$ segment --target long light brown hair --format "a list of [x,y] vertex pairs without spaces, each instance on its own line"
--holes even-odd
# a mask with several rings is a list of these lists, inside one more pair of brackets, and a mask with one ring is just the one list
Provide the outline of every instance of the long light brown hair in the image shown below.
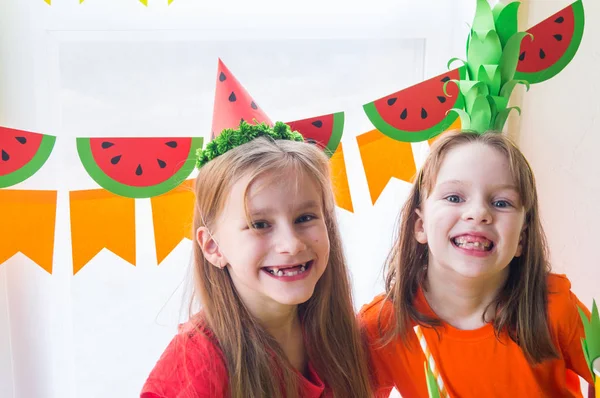
[[[311,177],[321,192],[323,211],[330,244],[329,262],[311,298],[298,306],[298,314],[304,329],[307,356],[318,375],[336,397],[371,397],[367,360],[359,330],[356,324],[348,272],[344,257],[334,209],[334,201],[330,179],[328,158],[315,146],[308,143],[258,138],[218,157],[201,168],[195,182],[196,196],[193,231],[205,225],[212,231],[233,184],[243,176],[250,176],[248,186],[261,175],[293,169]],[[231,398],[298,397],[298,376],[278,343],[248,311],[237,293],[227,268],[220,269],[210,264],[204,257],[199,245],[194,244],[194,269],[196,284],[196,296],[202,308],[200,319],[216,338],[223,353],[228,371]]]
[[407,200],[401,210],[399,233],[386,262],[387,274],[385,284],[387,296],[393,303],[395,324],[384,337],[384,343],[399,335],[406,345],[412,332],[411,321],[429,327],[435,327],[441,324],[440,320],[423,315],[415,306],[414,298],[426,279],[425,266],[428,262],[428,245],[418,243],[414,235],[417,218],[416,210],[420,208],[434,188],[439,170],[446,154],[453,149],[465,145],[482,144],[493,148],[507,157],[512,177],[517,188],[525,211],[525,222],[526,228],[522,242],[523,251],[521,256],[513,258],[509,265],[509,276],[496,298],[484,312],[484,320],[487,310],[495,311],[493,325],[498,337],[503,330],[507,332],[510,338],[518,344],[530,362],[538,363],[544,360],[558,357],[557,348],[553,345],[547,318],[547,277],[550,271],[546,240],[539,216],[537,192],[533,172],[524,155],[510,139],[498,132],[489,132],[482,134],[466,132],[448,132],[434,143],[428,156],[418,173]]

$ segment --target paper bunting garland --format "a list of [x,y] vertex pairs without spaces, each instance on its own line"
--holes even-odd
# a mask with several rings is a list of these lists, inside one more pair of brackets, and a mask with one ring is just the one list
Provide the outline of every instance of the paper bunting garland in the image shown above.
[[171,253],[184,238],[193,239],[192,234],[193,213],[195,196],[194,191],[194,180],[188,180],[175,189],[162,195],[151,198],[152,214],[154,234],[156,249],[157,264],[161,264],[166,257]]
[[0,231],[0,265],[18,252],[22,253],[48,272],[52,274],[57,198],[57,191],[7,190],[3,188],[0,192],[0,204],[2,224]]
[[42,167],[49,157],[53,149],[57,137],[3,127],[0,126],[0,188],[10,187],[24,181],[33,175]]
[[87,172],[100,186],[114,194],[130,198],[146,198],[163,194],[179,186],[194,170],[196,150],[202,147],[203,139],[188,137],[140,138],[125,138],[110,137],[106,138],[77,138],[77,150],[81,161]]
[[136,265],[135,200],[118,196],[103,189],[70,191],[71,238],[72,242],[73,270],[74,276],[78,272],[103,249],[106,248],[132,265]]
[[331,172],[331,176],[334,192],[336,204],[337,206],[351,212],[355,211],[354,210],[350,192],[342,144],[340,144],[330,160]]
[[416,173],[416,167],[413,155],[412,147],[410,143],[395,140],[383,134],[378,130],[373,130],[356,137],[368,185],[372,203],[375,204],[377,200],[393,176],[409,183]]

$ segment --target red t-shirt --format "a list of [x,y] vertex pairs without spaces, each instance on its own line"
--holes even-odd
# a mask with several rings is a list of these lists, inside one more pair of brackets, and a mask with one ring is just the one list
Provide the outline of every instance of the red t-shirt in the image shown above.
[[[500,339],[496,338],[492,323],[475,330],[459,330],[445,323],[438,329],[439,337],[434,329],[421,327],[427,343],[451,397],[504,397],[509,398],[532,397],[582,397],[578,374],[591,383],[591,374],[582,351],[581,338],[585,336],[577,306],[585,308],[570,290],[570,283],[566,277],[552,274],[548,278],[549,301],[548,306],[549,325],[552,338],[561,358],[554,360],[547,360],[535,366],[530,365],[519,346],[504,333],[500,333]],[[410,336],[410,348],[405,347],[399,337],[382,347],[376,344],[380,336],[378,322],[380,311],[383,330],[388,330],[394,323],[393,306],[383,295],[361,309],[359,319],[367,333],[378,389],[377,397],[387,397],[394,386],[405,397],[415,398],[428,397],[424,368],[425,358],[415,334]],[[436,316],[420,290],[414,302],[419,311],[430,316]]]
[[[213,336],[208,330],[196,328],[190,323],[181,326],[179,332],[172,340],[158,361],[144,385],[141,394],[141,398],[213,398],[228,397],[228,375],[224,357]],[[308,367],[308,373],[305,377],[298,372],[302,398],[320,398],[329,396],[324,384],[309,362]]]

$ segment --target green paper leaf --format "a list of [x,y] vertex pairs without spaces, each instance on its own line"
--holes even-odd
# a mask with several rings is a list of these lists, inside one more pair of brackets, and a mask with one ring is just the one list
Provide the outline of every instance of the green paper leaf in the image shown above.
[[461,128],[465,130],[469,130],[471,125],[470,117],[468,113],[465,110],[457,108],[453,108],[448,111],[449,112],[454,112],[458,114],[460,118],[461,122]]
[[426,376],[427,387],[429,396],[431,398],[440,398],[439,386],[438,385],[434,375],[433,374],[427,365],[427,363],[425,360],[424,364],[424,368]]
[[443,85],[443,91],[447,96],[446,85],[451,82],[455,83],[459,88],[460,93],[463,95],[465,102],[465,107],[466,111],[470,114],[475,98],[479,95],[488,95],[489,91],[485,83],[479,81],[461,80],[450,80]]
[[503,97],[499,96],[491,96],[491,95],[487,97],[489,102],[491,106],[493,116],[504,110],[508,107],[508,102],[509,102],[508,98]]
[[530,33],[524,32],[517,32],[509,38],[503,51],[500,62],[500,67],[502,78],[502,85],[511,80],[513,80],[516,70],[520,53],[521,42],[525,36],[533,37]]
[[473,30],[484,31],[489,31],[495,29],[494,18],[492,10],[487,0],[477,0],[475,15],[473,23]]
[[516,1],[507,4],[497,3],[493,10],[496,31],[497,31],[502,45],[504,48],[510,37],[517,33],[518,29],[518,10],[520,3]]
[[586,317],[584,312],[579,308],[580,317],[582,318],[585,334],[585,345],[587,348],[587,352],[589,356],[589,364],[591,369],[593,361],[600,357],[600,318],[595,300],[594,299],[590,320]]
[[502,131],[510,113],[512,110],[516,110],[519,114],[520,115],[521,114],[521,110],[519,107],[515,106],[514,107],[510,107],[503,110],[499,112],[496,116],[494,120],[493,126],[494,130],[501,131]]
[[447,66],[448,69],[451,69],[451,65],[455,62],[458,61],[462,62],[463,66],[468,64],[467,63],[465,60],[458,58],[457,59],[456,57],[449,60]]
[[512,94],[512,92],[518,83],[519,84],[524,84],[526,87],[526,91],[529,91],[530,85],[526,80],[510,80],[503,85],[500,91],[500,96],[504,97],[508,100]]
[[488,88],[489,94],[494,96],[499,94],[500,89],[501,85],[501,74],[498,65],[481,65],[478,71],[476,80],[484,82]]
[[486,32],[479,32],[474,29],[471,33],[471,37],[469,47],[467,54],[467,60],[471,76],[476,76],[478,70],[481,65],[495,65],[499,64],[503,54],[501,43],[497,33],[493,30]]
[[470,128],[480,133],[483,133],[491,128],[492,114],[490,105],[485,95],[479,95],[475,100],[472,109],[470,113]]

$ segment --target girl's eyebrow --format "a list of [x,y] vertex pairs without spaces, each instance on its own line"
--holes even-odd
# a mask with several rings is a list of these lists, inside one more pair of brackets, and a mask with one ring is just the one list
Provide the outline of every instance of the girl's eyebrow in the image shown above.
[[[467,182],[459,180],[449,180],[447,181],[442,182],[438,185],[441,187],[448,185],[453,185],[469,186],[473,185],[469,182]],[[514,184],[500,184],[496,185],[492,185],[492,188],[496,190],[502,190],[506,189],[508,190],[512,190],[518,193],[518,189],[517,188]]]
[[[306,211],[304,210],[319,208],[319,203],[314,200],[307,200],[293,209],[299,211]],[[259,217],[267,215],[276,211],[270,207],[259,208],[251,209],[250,214],[251,217]]]

